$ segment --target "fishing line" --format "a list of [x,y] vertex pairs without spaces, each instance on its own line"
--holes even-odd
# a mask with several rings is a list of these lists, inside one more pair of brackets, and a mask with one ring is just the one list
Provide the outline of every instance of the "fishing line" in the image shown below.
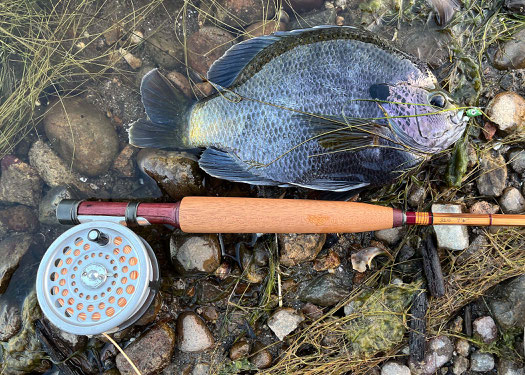
[[116,342],[113,338],[112,338],[105,332],[103,332],[102,335],[108,339],[119,351],[121,353],[131,366],[137,375],[142,375],[138,368],[136,366],[126,353],[124,351]]

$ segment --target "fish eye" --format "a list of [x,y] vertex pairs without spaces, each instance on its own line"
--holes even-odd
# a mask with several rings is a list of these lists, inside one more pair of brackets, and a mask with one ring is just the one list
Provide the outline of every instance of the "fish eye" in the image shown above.
[[434,93],[436,94],[432,94],[429,98],[429,104],[435,107],[444,108],[446,107],[447,101],[446,97],[443,94],[439,93]]

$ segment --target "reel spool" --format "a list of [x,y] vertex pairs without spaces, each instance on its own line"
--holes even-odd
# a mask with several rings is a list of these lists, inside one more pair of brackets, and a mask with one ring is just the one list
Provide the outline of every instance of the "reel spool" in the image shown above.
[[37,295],[40,306],[45,316],[56,326],[62,330],[77,335],[91,335],[114,332],[128,327],[140,318],[154,299],[159,278],[159,269],[154,253],[146,241],[129,229],[119,224],[103,221],[94,221],[75,226],[66,231],[53,242],[42,259],[37,273]]

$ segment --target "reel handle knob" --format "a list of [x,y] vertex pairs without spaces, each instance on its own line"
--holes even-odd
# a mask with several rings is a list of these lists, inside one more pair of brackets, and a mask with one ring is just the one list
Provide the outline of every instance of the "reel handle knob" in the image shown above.
[[109,241],[109,237],[104,233],[103,233],[97,229],[93,229],[89,231],[87,236],[89,241],[95,242],[101,246],[105,246]]

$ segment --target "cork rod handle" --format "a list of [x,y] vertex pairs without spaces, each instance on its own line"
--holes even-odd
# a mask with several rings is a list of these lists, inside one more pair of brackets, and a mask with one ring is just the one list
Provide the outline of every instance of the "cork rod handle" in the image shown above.
[[387,207],[351,202],[336,202],[305,200],[283,199],[236,198],[201,197],[185,197],[181,201],[179,209],[179,221],[180,227],[184,232],[197,233],[346,233],[386,229],[401,225],[402,215],[400,211]]

